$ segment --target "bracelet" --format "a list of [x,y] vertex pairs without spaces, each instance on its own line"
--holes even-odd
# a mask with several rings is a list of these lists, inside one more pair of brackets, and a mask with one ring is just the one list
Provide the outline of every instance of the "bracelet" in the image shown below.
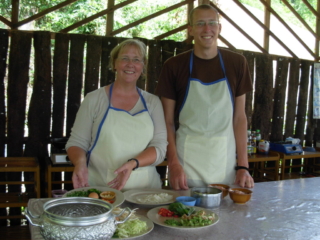
[[137,159],[133,158],[132,158],[128,160],[128,162],[133,160],[136,161],[136,165],[137,164],[135,168],[131,169],[134,170],[138,168],[139,168],[139,161]]
[[242,166],[237,166],[236,165],[235,170],[244,169],[248,171],[249,173],[249,168]]

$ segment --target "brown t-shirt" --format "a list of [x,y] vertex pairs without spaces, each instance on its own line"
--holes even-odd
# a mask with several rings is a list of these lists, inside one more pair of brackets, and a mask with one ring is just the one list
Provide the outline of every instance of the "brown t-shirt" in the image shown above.
[[[156,94],[176,101],[175,116],[176,122],[178,119],[179,110],[183,102],[188,84],[189,72],[190,72],[189,63],[191,52],[190,50],[171,58],[166,61],[162,69],[156,91]],[[233,94],[233,98],[240,96],[252,90],[253,88],[249,70],[247,62],[244,56],[240,54],[224,49],[219,49],[223,60],[227,77]],[[194,55],[193,66],[191,77],[196,78],[205,83],[213,82],[222,79],[224,76],[220,61],[218,55],[212,59],[203,59],[199,58]]]

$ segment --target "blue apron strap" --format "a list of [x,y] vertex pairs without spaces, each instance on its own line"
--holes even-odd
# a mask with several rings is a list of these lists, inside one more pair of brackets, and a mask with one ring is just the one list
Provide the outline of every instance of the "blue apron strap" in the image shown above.
[[222,60],[222,56],[218,48],[218,52],[219,58],[222,68],[224,75],[225,78],[227,78],[226,75],[226,73],[223,58]]
[[224,62],[222,58],[222,56],[218,48],[218,53],[221,65],[224,75],[224,77],[226,80],[229,91],[232,104],[233,108],[234,111],[234,99],[231,88],[229,81],[226,75],[225,67]]
[[113,82],[110,86],[109,93],[109,105],[99,125],[96,136],[94,143],[87,153],[87,167],[88,165],[90,160],[90,156],[92,151],[96,145],[97,142],[101,131],[102,126],[105,120],[111,105],[111,99],[113,87]]
[[193,65],[194,52],[192,49],[189,63],[189,78],[190,78],[192,73]]

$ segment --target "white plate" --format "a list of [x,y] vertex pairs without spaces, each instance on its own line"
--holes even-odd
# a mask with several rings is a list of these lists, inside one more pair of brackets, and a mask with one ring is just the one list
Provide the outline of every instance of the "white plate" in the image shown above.
[[162,226],[171,228],[182,229],[193,229],[198,228],[196,229],[202,228],[209,227],[215,224],[219,221],[219,218],[217,214],[207,209],[199,207],[194,207],[196,211],[203,210],[208,214],[212,214],[213,213],[215,217],[215,219],[212,224],[204,226],[191,227],[185,226],[171,226],[164,223],[165,220],[168,219],[173,219],[173,217],[163,217],[158,214],[160,208],[164,208],[168,209],[170,207],[166,206],[159,206],[148,211],[147,216],[147,217],[155,223]]
[[[135,190],[129,190],[125,192],[124,193],[125,200],[129,202],[142,205],[155,206],[173,203],[174,202],[176,201],[176,197],[180,196],[181,195],[177,192],[171,190],[157,189],[137,189]],[[159,194],[162,193],[166,193],[172,195],[172,199],[168,201],[159,203],[141,203],[137,198],[147,195],[155,194]]]
[[116,193],[116,199],[114,203],[111,204],[115,207],[121,205],[124,201],[124,194],[120,191],[112,188],[104,187],[82,187],[84,188],[79,188],[71,190],[64,194],[62,197],[67,197],[67,194],[77,191],[81,191],[85,190],[86,191],[90,189],[96,189],[100,191],[112,191]]
[[147,224],[147,229],[146,231],[139,234],[133,235],[126,238],[122,238],[112,237],[112,239],[119,239],[117,240],[124,239],[131,239],[143,236],[147,234],[152,231],[154,227],[154,223],[148,218],[143,216],[137,215],[136,215],[141,221],[145,221]]

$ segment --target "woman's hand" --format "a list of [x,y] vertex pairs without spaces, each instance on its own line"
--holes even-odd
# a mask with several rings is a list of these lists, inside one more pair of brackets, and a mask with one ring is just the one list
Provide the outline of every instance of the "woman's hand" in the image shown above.
[[116,175],[118,176],[108,183],[108,186],[115,189],[120,190],[124,187],[131,174],[132,170],[135,166],[136,162],[135,161],[131,161],[124,164],[113,173],[118,174]]
[[83,187],[87,187],[89,186],[88,181],[88,168],[84,165],[85,166],[80,165],[79,166],[75,166],[72,177],[73,185],[74,189]]

